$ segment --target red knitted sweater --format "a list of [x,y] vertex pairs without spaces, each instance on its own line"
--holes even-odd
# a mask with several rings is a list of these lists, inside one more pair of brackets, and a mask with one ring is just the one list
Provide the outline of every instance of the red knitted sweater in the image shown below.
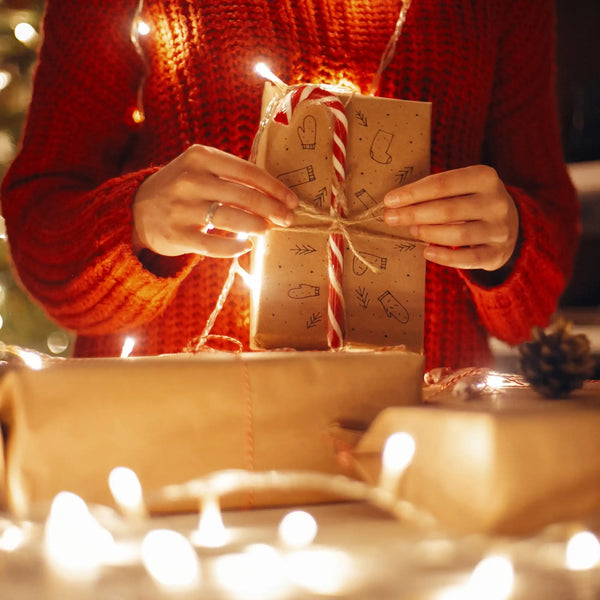
[[[253,71],[253,64],[262,59],[287,83],[336,82],[343,76],[367,89],[394,26],[401,0],[361,2],[354,0],[202,0],[146,0],[143,17],[152,30],[143,40],[147,77],[144,93],[145,123],[137,125],[130,120],[144,68],[129,37],[138,0],[48,0],[34,94],[19,154],[2,183],[2,204],[14,263],[23,284],[57,322],[77,332],[76,356],[119,355],[125,336],[135,337],[134,355],[179,352],[202,331],[228,271],[229,261],[189,256],[166,258],[147,252],[138,259],[131,251],[131,202],[138,186],[149,174],[193,143],[212,145],[246,158],[259,121],[262,81]],[[460,0],[452,2],[413,0],[394,60],[384,74],[379,92],[383,96],[433,102],[432,168],[435,172],[481,163],[494,165],[519,207],[523,242],[513,271],[500,285],[486,287],[475,274],[428,264],[425,323],[427,367],[482,365],[489,361],[488,332],[514,344],[528,337],[532,324],[547,324],[568,277],[578,232],[578,209],[560,151],[554,92],[554,18],[551,0]],[[214,331],[247,341],[248,317],[247,291],[239,284],[218,319]]]

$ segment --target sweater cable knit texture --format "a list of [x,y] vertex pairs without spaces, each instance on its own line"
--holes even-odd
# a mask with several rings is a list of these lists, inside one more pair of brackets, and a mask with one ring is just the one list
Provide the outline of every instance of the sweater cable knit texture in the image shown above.
[[[336,82],[345,77],[367,90],[398,16],[401,0],[330,0],[146,1],[143,17],[152,30],[142,41],[147,67],[144,95],[145,123],[136,126],[130,119],[144,67],[129,37],[137,1],[48,0],[34,94],[20,151],[2,184],[2,204],[14,263],[23,284],[56,322],[77,332],[76,356],[119,355],[126,334],[136,338],[133,354],[179,352],[202,331],[227,275],[230,261],[192,256],[166,258],[145,250],[138,259],[131,251],[132,198],[145,178],[193,144],[207,144],[247,158],[258,125],[263,82],[252,69],[262,59],[288,84]],[[568,277],[578,233],[578,208],[561,155],[554,92],[554,16],[551,0],[461,0],[449,3],[413,0],[394,59],[382,76],[379,95],[433,102],[432,170],[436,172],[482,163],[493,164],[517,204],[521,221],[522,245],[512,273],[500,285],[483,286],[484,276],[428,264],[425,322],[427,367],[481,365],[489,361],[488,332],[514,344],[528,337],[532,324],[546,325]],[[248,341],[248,293],[238,281],[215,325],[215,332]]]

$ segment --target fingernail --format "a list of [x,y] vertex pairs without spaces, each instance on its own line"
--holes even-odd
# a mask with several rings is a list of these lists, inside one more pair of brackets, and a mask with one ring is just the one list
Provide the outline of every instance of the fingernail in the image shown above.
[[384,197],[383,201],[385,206],[391,207],[395,207],[399,205],[400,204],[400,200],[399,196],[395,193],[389,193],[384,196]]
[[420,236],[419,235],[419,227],[414,225],[412,226],[410,226],[409,231],[411,236],[416,237]]
[[290,192],[289,192],[286,197],[286,202],[287,206],[291,209],[295,209],[298,205],[299,201],[297,197],[294,193]]
[[392,213],[386,212],[384,212],[384,222],[389,225],[395,225],[397,221],[397,217]]
[[293,213],[289,213],[283,216],[276,215],[271,218],[272,222],[281,227],[287,227],[291,225],[293,221]]

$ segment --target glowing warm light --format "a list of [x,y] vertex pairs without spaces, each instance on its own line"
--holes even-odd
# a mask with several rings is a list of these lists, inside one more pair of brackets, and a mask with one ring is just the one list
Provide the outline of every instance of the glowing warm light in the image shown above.
[[319,548],[320,549],[301,550],[291,553],[286,559],[286,570],[289,578],[296,584],[311,592],[324,595],[338,595],[348,592],[353,583],[352,579],[355,573],[353,562],[348,554],[338,550]]
[[2,329],[4,322],[2,315],[0,315],[0,329]]
[[250,274],[244,269],[238,265],[236,272],[242,279],[244,283],[248,288],[249,290],[254,291],[257,285],[257,281],[254,275]]
[[23,43],[27,43],[33,40],[37,35],[37,33],[34,27],[28,23],[22,22],[15,26],[14,30],[14,34],[16,39]]
[[124,341],[122,348],[121,354],[121,358],[125,358],[129,357],[135,345],[135,338],[128,336],[127,336]]
[[254,600],[267,600],[284,597],[284,592],[286,585],[283,560],[277,551],[272,547],[265,544],[251,544],[243,552],[222,555],[215,560],[213,565],[215,578],[220,585],[237,599]]
[[301,510],[297,510],[291,512],[284,516],[279,525],[279,535],[283,544],[291,548],[299,548],[307,546],[313,542],[316,536],[318,528],[317,523],[313,516],[307,512]]
[[488,387],[495,389],[501,389],[504,385],[504,378],[499,375],[488,375],[486,379],[486,383]]
[[415,450],[415,442],[413,437],[409,434],[405,432],[396,432],[388,437],[384,446],[382,457],[382,468],[380,477],[379,486],[389,491],[394,491],[402,475],[412,460]]
[[243,232],[239,232],[236,237],[238,238],[236,239],[240,241],[244,241],[248,240],[249,236],[248,233]]
[[0,550],[8,552],[13,552],[23,545],[26,536],[23,530],[19,527],[15,525],[11,525],[0,534]]
[[43,365],[42,359],[40,355],[32,351],[26,350],[19,350],[18,352],[19,356],[28,367],[34,370],[40,370]]
[[270,81],[280,89],[284,91],[288,90],[286,84],[274,74],[268,66],[263,62],[257,62],[254,68],[255,72],[260,76]]
[[218,500],[213,497],[207,497],[203,499],[198,528],[191,534],[192,542],[196,545],[204,547],[216,548],[224,546],[228,541],[228,535],[224,525]]
[[145,117],[142,111],[137,108],[135,108],[132,112],[131,117],[134,123],[139,124],[144,122],[145,121]]
[[161,585],[172,588],[189,588],[197,585],[200,579],[200,567],[198,558],[193,548],[184,536],[172,530],[161,529],[150,531],[143,539],[141,552],[143,564],[151,576]]
[[60,354],[68,348],[69,344],[69,340],[67,336],[64,332],[60,331],[55,331],[50,334],[47,339],[47,345],[49,350],[54,354]]
[[252,303],[256,310],[259,304],[260,295],[263,276],[263,270],[264,258],[266,250],[266,241],[264,236],[258,236],[254,241],[252,261],[252,285],[250,287],[252,294]]
[[361,90],[358,85],[351,81],[346,78],[340,78],[340,79],[338,83],[338,87],[351,90],[356,93],[361,93]]
[[46,522],[44,543],[47,559],[62,576],[73,578],[86,578],[95,573],[105,559],[111,553],[114,546],[114,541],[110,533],[99,524],[90,513],[84,501],[78,496],[69,492],[60,492],[53,500],[48,518]]
[[600,543],[597,537],[592,533],[588,531],[584,531],[576,534],[571,537],[567,545],[566,550],[565,562],[568,569],[573,570],[585,570],[590,569],[596,566],[600,563]]
[[143,36],[147,35],[150,31],[150,27],[147,23],[140,19],[138,19],[137,24],[137,31],[139,35]]
[[497,555],[487,557],[478,563],[471,575],[466,587],[467,596],[465,597],[479,600],[483,598],[487,600],[504,600],[509,597],[512,591],[514,582],[514,571],[512,563],[507,557]]
[[148,515],[144,504],[142,487],[136,473],[132,470],[126,467],[116,467],[110,472],[108,480],[110,490],[117,504],[121,509],[124,515],[130,518],[137,519],[141,519]]
[[10,83],[12,79],[12,75],[8,71],[4,70],[0,70],[0,90],[2,90],[6,88]]

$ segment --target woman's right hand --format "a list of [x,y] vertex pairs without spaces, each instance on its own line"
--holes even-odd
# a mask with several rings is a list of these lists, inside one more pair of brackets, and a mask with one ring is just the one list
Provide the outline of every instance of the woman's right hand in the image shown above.
[[281,227],[289,226],[293,220],[293,209],[299,204],[296,195],[284,184],[261,168],[252,163],[212,147],[193,145],[142,183],[133,199],[133,224],[132,239],[134,253],[146,247],[159,255],[174,256],[189,253],[222,258],[232,257],[247,252],[253,246],[249,240],[210,234],[206,227],[208,221],[217,229],[234,233],[257,234],[265,233],[271,223]]

